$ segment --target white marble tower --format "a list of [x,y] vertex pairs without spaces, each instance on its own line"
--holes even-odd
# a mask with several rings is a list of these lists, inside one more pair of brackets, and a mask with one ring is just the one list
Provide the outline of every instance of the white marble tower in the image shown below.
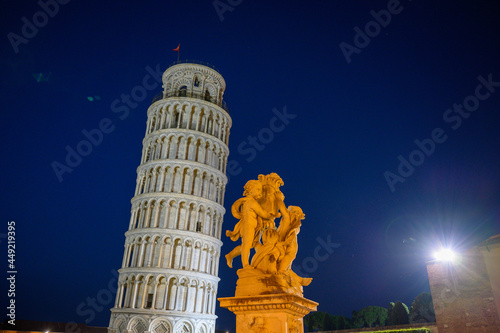
[[223,101],[225,82],[222,76],[211,66],[189,62],[172,64],[163,74],[163,94],[154,100],[147,113],[148,117],[141,162],[137,170],[137,186],[132,200],[131,219],[126,236],[123,262],[119,273],[118,290],[108,329],[110,333],[207,333],[215,331],[215,311],[223,216],[225,212],[223,204],[227,178],[225,174],[228,155],[228,141],[231,119]]

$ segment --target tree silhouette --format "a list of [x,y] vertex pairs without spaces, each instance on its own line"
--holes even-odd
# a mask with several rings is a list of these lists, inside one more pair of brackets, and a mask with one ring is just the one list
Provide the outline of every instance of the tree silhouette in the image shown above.
[[323,318],[322,328],[324,331],[335,330],[336,328],[333,321],[331,317],[328,313],[325,313],[324,320]]
[[305,317],[308,319],[307,322],[307,332],[313,332],[313,322],[311,318]]
[[381,307],[375,306],[368,306],[355,313],[352,319],[355,327],[365,327],[384,326],[386,322],[387,318],[387,309]]
[[344,329],[346,328],[346,324],[345,319],[343,316],[339,316],[337,329],[340,330]]
[[412,303],[411,308],[409,315],[409,319],[410,323],[416,323],[435,322],[436,320],[435,315],[432,298],[431,294],[426,292],[422,292],[424,293],[419,294]]
[[394,302],[390,302],[387,309],[388,315],[386,322],[386,325],[389,326],[395,325],[394,322],[394,310],[393,312],[394,306]]
[[408,317],[409,312],[408,307],[403,303],[399,301],[397,301],[394,306],[393,311],[393,324],[396,325],[404,325],[409,324],[409,315]]

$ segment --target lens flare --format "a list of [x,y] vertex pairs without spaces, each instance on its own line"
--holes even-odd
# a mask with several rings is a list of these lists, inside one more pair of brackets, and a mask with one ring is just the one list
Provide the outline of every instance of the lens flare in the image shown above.
[[456,261],[458,257],[456,253],[449,249],[443,249],[434,253],[434,258],[439,261],[455,262]]

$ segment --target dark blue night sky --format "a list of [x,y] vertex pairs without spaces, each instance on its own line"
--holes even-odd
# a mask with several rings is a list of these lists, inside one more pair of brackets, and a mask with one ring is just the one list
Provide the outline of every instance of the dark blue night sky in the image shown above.
[[[35,1],[10,1],[1,12],[1,144],[2,148],[0,242],[2,276],[7,275],[7,221],[16,221],[16,303],[18,319],[85,322],[93,326],[107,326],[114,297],[110,298],[116,271],[120,266],[145,129],[147,108],[161,87],[153,78],[178,59],[174,48],[181,44],[180,59],[194,59],[214,64],[227,82],[225,97],[233,123],[230,138],[230,169],[225,204],[227,210],[242,194],[245,181],[276,171],[284,181],[285,203],[302,207],[307,217],[301,229],[296,269],[314,278],[304,296],[320,303],[318,310],[348,316],[367,305],[387,306],[389,302],[400,300],[409,305],[418,294],[429,289],[425,263],[440,243],[461,250],[500,232],[500,38],[500,8],[497,1],[341,1],[255,1],[227,0],[213,1],[45,1],[59,6],[48,8],[53,17],[41,13],[43,7]],[[108,133],[84,156],[58,177],[53,168],[55,162],[66,165],[68,150],[75,149],[86,138],[84,133],[104,125]],[[236,272],[220,262],[219,298],[234,295]],[[226,309],[217,309],[219,329],[234,329],[234,316]],[[7,307],[7,283],[0,282],[1,308]],[[224,229],[232,229],[237,220],[226,212]],[[223,235],[223,255],[234,247],[231,241]]]

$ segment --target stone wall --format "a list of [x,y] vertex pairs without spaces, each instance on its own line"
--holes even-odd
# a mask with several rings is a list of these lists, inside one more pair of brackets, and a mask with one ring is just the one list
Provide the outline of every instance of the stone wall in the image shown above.
[[427,268],[436,316],[437,325],[439,333],[496,333],[500,332],[500,321],[492,286],[485,261],[480,247],[475,247],[461,254],[461,261],[455,263],[435,261],[427,263]]
[[382,327],[363,328],[353,329],[341,330],[327,331],[317,332],[320,333],[346,333],[367,332],[374,332],[388,330],[399,330],[413,328],[430,328],[432,333],[438,333],[437,327],[436,323],[419,323],[417,324],[401,325]]

